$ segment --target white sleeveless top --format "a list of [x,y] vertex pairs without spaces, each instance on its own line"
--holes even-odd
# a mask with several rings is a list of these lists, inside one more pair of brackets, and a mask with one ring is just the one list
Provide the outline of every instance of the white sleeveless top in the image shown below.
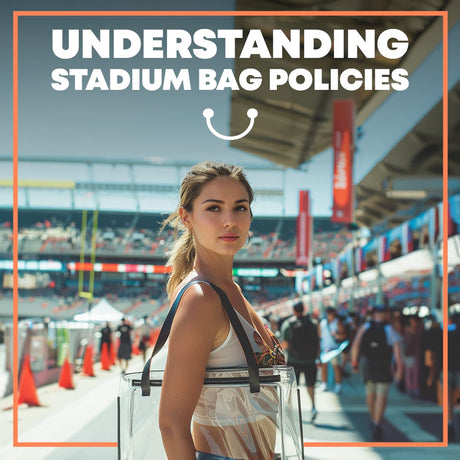
[[[242,348],[233,327],[230,322],[230,326],[228,334],[224,342],[210,353],[207,364],[207,368],[245,367],[247,367],[246,359]],[[260,336],[260,335],[255,329],[241,314],[234,310],[237,314],[244,330],[255,353],[260,352],[266,347]]]

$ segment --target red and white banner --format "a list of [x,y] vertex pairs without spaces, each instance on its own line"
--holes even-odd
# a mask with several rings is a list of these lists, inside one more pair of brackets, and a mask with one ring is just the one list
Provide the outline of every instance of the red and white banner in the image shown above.
[[108,263],[90,263],[86,262],[82,263],[78,262],[71,262],[67,264],[67,268],[72,271],[83,271],[106,272],[131,273],[163,274],[167,274],[171,272],[172,268],[170,266],[158,265],[130,264]]
[[296,259],[296,265],[303,266],[309,268],[311,267],[312,255],[312,237],[313,232],[312,219],[310,207],[309,191],[301,190],[299,193],[299,213],[297,219],[297,236]]
[[350,99],[344,100],[335,100],[333,112],[333,140],[334,160],[333,183],[333,214],[331,222],[352,223],[354,219],[354,197],[353,174],[354,132],[355,106],[354,101]]

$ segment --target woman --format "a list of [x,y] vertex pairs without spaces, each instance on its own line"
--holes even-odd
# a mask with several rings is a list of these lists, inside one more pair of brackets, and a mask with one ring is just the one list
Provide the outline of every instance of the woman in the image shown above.
[[[248,459],[272,459],[275,431],[273,420],[267,419],[259,422],[238,424],[221,422],[216,425],[209,419],[213,403],[202,386],[206,368],[246,367],[246,359],[217,294],[208,284],[199,283],[191,286],[184,295],[173,322],[169,340],[168,356],[164,375],[160,405],[160,428],[165,449],[169,459],[175,460],[243,458]],[[232,276],[234,256],[246,243],[252,218],[251,205],[254,198],[253,192],[241,168],[216,162],[204,162],[192,167],[181,184],[179,208],[165,221],[183,233],[175,244],[168,262],[172,269],[167,289],[172,301],[180,289],[192,280],[204,280],[216,285],[225,291],[248,336],[260,367],[268,367],[284,362],[278,343],[245,298]]]

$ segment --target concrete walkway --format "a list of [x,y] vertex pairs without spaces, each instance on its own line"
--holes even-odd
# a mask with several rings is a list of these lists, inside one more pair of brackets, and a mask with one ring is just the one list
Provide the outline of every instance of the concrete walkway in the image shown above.
[[[19,442],[39,441],[64,442],[74,441],[87,442],[116,442],[116,399],[120,374],[119,367],[112,367],[111,371],[102,371],[99,365],[94,365],[96,377],[74,376],[75,390],[65,390],[54,384],[37,389],[42,407],[19,406],[18,416]],[[331,460],[351,458],[355,460],[374,460],[381,459],[402,460],[432,458],[459,460],[460,456],[460,447],[458,443],[445,448],[379,447],[334,447],[333,442],[370,442],[367,409],[365,403],[364,389],[359,376],[353,376],[344,381],[342,394],[338,395],[332,392],[317,392],[317,406],[319,413],[314,424],[310,423],[310,404],[305,386],[301,384],[301,393],[303,416],[304,440],[307,444],[305,455],[307,460]],[[442,433],[442,409],[434,403],[412,399],[391,389],[384,427],[386,441],[427,442],[440,441]],[[11,396],[0,400],[0,459],[13,460],[81,460],[112,460],[117,458],[117,449],[113,447],[12,447],[13,417]],[[141,358],[137,356],[131,362],[129,371],[139,371],[143,365]],[[308,447],[308,442],[331,442],[331,447]]]

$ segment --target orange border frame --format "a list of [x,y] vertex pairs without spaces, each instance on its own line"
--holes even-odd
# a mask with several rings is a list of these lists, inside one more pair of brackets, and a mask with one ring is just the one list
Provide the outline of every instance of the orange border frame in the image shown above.
[[[448,196],[448,11],[303,11],[13,11],[13,18],[13,280],[13,441],[13,447],[117,447],[118,443],[108,442],[18,442],[18,435],[18,310],[18,154],[18,18],[22,16],[119,16],[227,16],[332,16],[435,16],[442,17],[443,23],[443,160],[443,284],[443,323],[447,326],[448,320],[447,274],[448,270],[447,258]],[[448,443],[447,434],[447,379],[443,379],[443,442],[396,442],[392,443],[356,442],[315,442],[303,443],[307,447],[447,447]],[[443,358],[443,373],[447,376],[447,327],[443,328],[443,345],[445,352]]]

